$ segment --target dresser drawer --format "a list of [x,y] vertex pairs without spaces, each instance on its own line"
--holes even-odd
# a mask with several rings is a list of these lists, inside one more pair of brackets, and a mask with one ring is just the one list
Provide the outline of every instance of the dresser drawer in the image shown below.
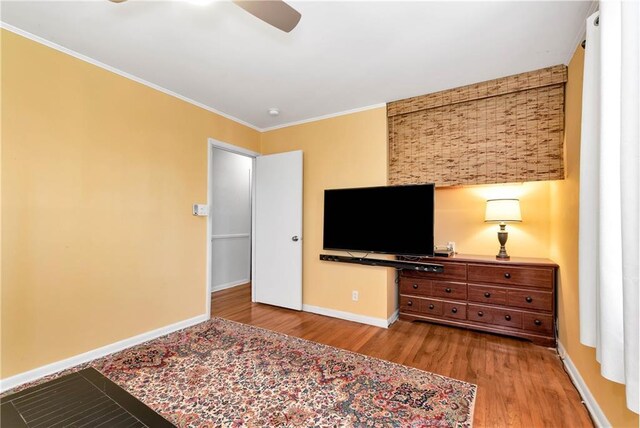
[[490,307],[475,305],[469,305],[468,312],[468,320],[473,321],[521,329],[523,325],[523,316],[522,312],[505,308]]
[[514,290],[510,289],[507,293],[508,306],[513,306],[530,309],[535,309],[539,310],[552,311],[553,307],[553,296],[552,292],[533,291],[521,290]]
[[400,311],[418,312],[420,311],[421,303],[422,299],[409,296],[400,296]]
[[443,302],[443,316],[445,317],[464,320],[466,319],[467,306],[465,303]]
[[467,299],[467,283],[461,283],[441,281],[432,281],[432,295],[435,297],[440,297],[454,299]]
[[[438,273],[432,272],[404,271],[402,272],[402,276],[406,277],[425,278],[440,280],[453,280],[466,281],[467,277],[467,263],[459,263],[436,261],[432,261],[432,262],[443,266],[444,270]],[[423,260],[423,262],[430,263],[428,259]]]
[[468,286],[468,300],[474,302],[505,305],[507,304],[507,289],[503,288],[470,284]]
[[522,267],[515,267],[507,265],[490,265],[478,264],[476,265],[469,265],[469,271],[468,273],[469,281],[495,283],[499,284],[527,286],[534,287],[552,289],[554,282],[554,268]]
[[420,299],[421,301],[420,312],[429,315],[442,316],[443,312],[443,302],[439,300],[424,299]]
[[404,294],[419,295],[430,296],[432,289],[432,282],[433,281],[421,278],[401,277],[399,289],[400,289],[400,294]]
[[534,331],[538,332],[542,334],[553,334],[553,318],[551,315],[547,315],[530,313],[524,313],[523,319],[524,323],[524,330]]
[[420,261],[441,264],[445,271],[440,273],[406,270],[400,271],[399,280],[401,317],[413,321],[426,321],[523,338],[543,346],[556,346],[556,315],[555,294],[557,265],[547,259],[521,258],[515,257],[508,261],[494,260],[493,256],[456,255],[448,258],[440,257],[420,259]]

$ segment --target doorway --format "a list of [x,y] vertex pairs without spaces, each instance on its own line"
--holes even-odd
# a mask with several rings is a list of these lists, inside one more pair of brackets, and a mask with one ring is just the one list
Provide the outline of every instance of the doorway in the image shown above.
[[212,292],[230,288],[250,282],[251,301],[298,310],[302,309],[302,197],[303,163],[302,150],[264,155],[209,138],[208,143],[208,200],[209,214],[207,220],[207,261],[206,314],[211,317],[211,304]]
[[248,157],[217,148],[213,148],[212,153],[212,163],[213,183],[211,204],[212,228],[211,234],[212,246],[212,292],[218,291],[247,283],[251,280],[251,225],[252,159]]
[[249,283],[252,279],[253,219],[253,178],[254,158],[259,154],[209,138],[208,163],[209,174],[208,199],[209,211],[207,233],[208,241],[207,312],[210,316],[211,293]]

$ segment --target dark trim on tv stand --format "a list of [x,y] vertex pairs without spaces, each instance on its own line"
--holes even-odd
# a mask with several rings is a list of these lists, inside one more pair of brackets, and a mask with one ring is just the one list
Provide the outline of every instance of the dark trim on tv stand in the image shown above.
[[352,257],[324,254],[320,254],[319,259],[323,261],[346,263],[375,266],[392,267],[394,268],[426,272],[443,272],[444,268],[442,264],[394,260],[368,258]]

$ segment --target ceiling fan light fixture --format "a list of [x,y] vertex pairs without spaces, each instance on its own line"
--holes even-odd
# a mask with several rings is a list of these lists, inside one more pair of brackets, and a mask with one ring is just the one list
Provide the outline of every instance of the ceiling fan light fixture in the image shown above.
[[247,12],[272,26],[284,32],[288,33],[296,27],[301,18],[301,14],[296,10],[282,0],[231,0],[237,5]]
[[208,6],[212,4],[218,0],[187,0],[187,2],[194,5],[203,7]]
[[[301,18],[301,14],[282,0],[231,0],[237,5],[254,16],[272,26],[284,32],[288,33],[296,27]],[[187,0],[187,2],[203,7],[220,0]],[[108,0],[114,3],[122,3],[128,0]]]

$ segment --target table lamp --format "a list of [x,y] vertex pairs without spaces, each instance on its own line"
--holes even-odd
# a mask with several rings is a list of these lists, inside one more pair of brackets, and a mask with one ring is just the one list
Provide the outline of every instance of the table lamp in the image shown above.
[[519,200],[517,199],[491,199],[487,200],[485,216],[485,222],[498,222],[500,227],[498,234],[498,238],[500,245],[499,253],[496,255],[496,259],[503,260],[507,260],[511,257],[507,254],[505,246],[508,237],[508,233],[506,230],[506,222],[522,222]]

